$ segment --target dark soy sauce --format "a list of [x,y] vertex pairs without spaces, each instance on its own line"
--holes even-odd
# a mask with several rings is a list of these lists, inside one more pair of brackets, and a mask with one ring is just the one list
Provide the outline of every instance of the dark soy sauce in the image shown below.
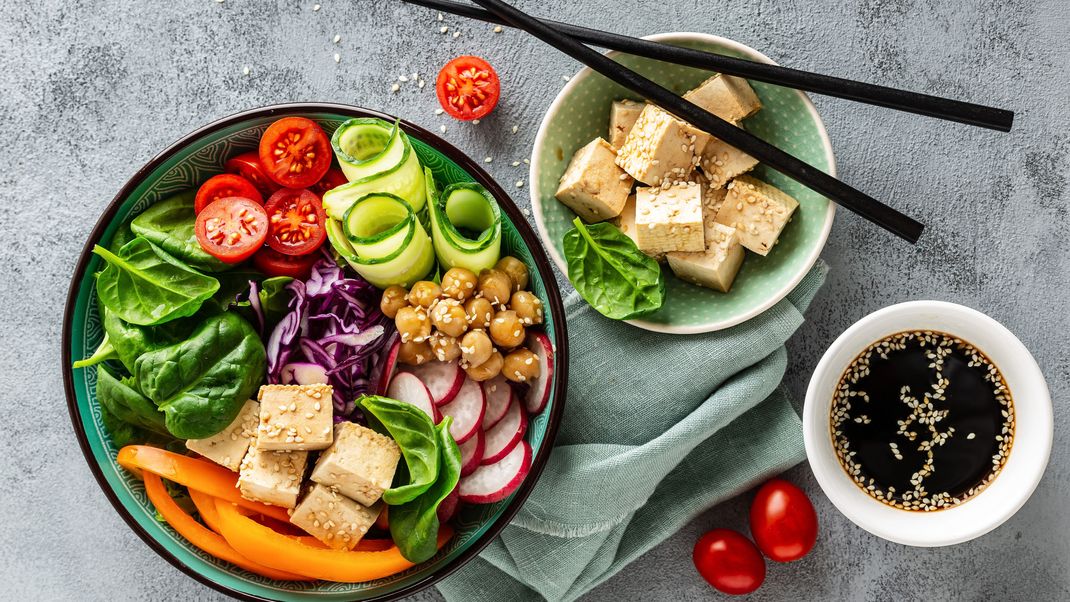
[[1001,373],[983,353],[965,341],[943,333],[928,331],[913,331],[891,335],[871,345],[850,364],[839,381],[830,416],[833,444],[842,467],[857,485],[869,495],[889,505],[906,510],[930,511],[958,505],[981,492],[998,474],[1005,463],[1013,441],[1014,413],[1010,392]]

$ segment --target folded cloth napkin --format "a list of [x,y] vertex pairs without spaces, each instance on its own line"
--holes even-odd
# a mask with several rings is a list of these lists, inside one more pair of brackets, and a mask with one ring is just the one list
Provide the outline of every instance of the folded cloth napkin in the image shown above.
[[803,322],[803,313],[824,280],[828,267],[820,261],[789,296],[756,318],[721,332],[686,336],[652,333],[601,317],[574,293],[565,301],[570,347],[568,392],[564,416],[554,448],[540,480],[515,518],[480,555],[438,587],[447,600],[528,600],[571,601],[597,586],[707,509],[800,462],[804,457],[800,419],[780,384],[788,362],[784,343]]

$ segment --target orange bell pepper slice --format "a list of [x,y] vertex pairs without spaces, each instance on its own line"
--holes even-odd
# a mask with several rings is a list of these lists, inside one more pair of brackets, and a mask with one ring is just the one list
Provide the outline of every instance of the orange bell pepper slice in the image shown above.
[[[222,535],[230,545],[240,553],[256,561],[277,569],[311,576],[323,580],[339,582],[363,582],[383,578],[408,569],[415,565],[403,557],[399,549],[395,545],[384,551],[348,551],[313,547],[293,538],[276,532],[243,515],[235,505],[227,501],[217,499],[216,506]],[[446,524],[439,532],[437,544],[440,549],[453,535],[453,529]]]
[[167,491],[160,477],[152,472],[145,472],[144,477],[146,492],[150,500],[167,523],[191,543],[205,552],[219,559],[229,562],[249,571],[268,578],[285,581],[312,581],[309,577],[269,567],[250,560],[231,547],[223,537],[201,525],[182,509],[173,499]]
[[229,501],[251,510],[288,523],[289,517],[285,508],[265,504],[243,498],[237,488],[238,474],[209,461],[197,459],[154,447],[141,445],[127,445],[118,452],[117,462],[125,468],[132,471],[137,469],[157,475],[171,481],[202,492],[214,497]]

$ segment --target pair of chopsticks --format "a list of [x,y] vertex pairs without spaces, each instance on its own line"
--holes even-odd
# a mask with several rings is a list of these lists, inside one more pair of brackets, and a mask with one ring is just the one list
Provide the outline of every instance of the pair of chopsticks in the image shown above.
[[685,100],[676,94],[584,45],[581,41],[659,60],[712,70],[774,84],[1008,132],[1013,122],[1013,113],[1004,110],[740,59],[535,18],[500,0],[473,0],[487,11],[445,0],[404,0],[411,3],[480,20],[508,24],[526,31],[656,105],[748,154],[894,234],[912,243],[918,240],[924,228],[922,224],[749,133]]

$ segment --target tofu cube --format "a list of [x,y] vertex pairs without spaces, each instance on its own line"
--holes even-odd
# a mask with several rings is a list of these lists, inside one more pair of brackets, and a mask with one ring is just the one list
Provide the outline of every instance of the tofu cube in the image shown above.
[[557,199],[570,208],[586,222],[598,222],[616,217],[622,209],[633,184],[633,179],[616,164],[616,153],[613,147],[602,138],[597,138],[576,152],[560,181],[559,187],[555,195]]
[[260,412],[256,446],[262,450],[320,450],[328,447],[332,443],[333,421],[332,386],[324,384],[307,385],[264,385],[259,390]]
[[716,138],[711,138],[702,152],[699,164],[711,187],[720,188],[726,185],[728,181],[753,169],[758,163],[757,159]]
[[331,548],[353,550],[375,522],[383,507],[383,503],[379,502],[369,508],[323,485],[315,484],[309,489],[291,515],[290,522],[308,533]]
[[308,451],[267,451],[253,446],[241,462],[237,484],[242,496],[249,499],[287,508],[295,508],[308,458]]
[[737,77],[718,74],[711,77],[694,89],[683,95],[685,99],[715,115],[727,121],[735,123],[754,114],[761,108],[760,100],[746,80]]
[[794,198],[773,186],[749,176],[741,176],[728,183],[726,200],[716,216],[717,223],[737,228],[741,244],[746,248],[763,256],[767,255],[774,245],[799,204]]
[[661,185],[665,181],[676,183],[688,179],[709,136],[653,105],[646,105],[634,126],[617,153],[616,163],[638,181],[651,186]]
[[385,490],[390,487],[401,455],[399,447],[392,439],[355,423],[344,422],[336,425],[334,443],[320,455],[310,477],[312,481],[332,488],[366,506],[370,506],[379,500]]
[[[633,240],[638,248],[638,243],[636,223],[636,199],[635,195],[630,195],[626,204],[620,215],[612,222],[624,234]],[[652,253],[644,251],[643,252],[660,262],[664,260],[665,256],[665,252],[658,252]]]
[[610,111],[610,119],[608,131],[608,141],[615,148],[620,148],[631,130],[643,109],[644,103],[626,99],[613,102]]
[[235,419],[222,431],[211,437],[200,439],[191,439],[186,441],[186,448],[204,457],[233,471],[237,472],[243,459],[256,436],[259,413],[259,404],[253,400],[248,400],[242,407]]
[[685,253],[677,252],[667,253],[668,265],[678,277],[694,284],[727,293],[730,289],[744,259],[745,253],[735,229],[707,219],[704,232],[705,250],[701,252]]
[[667,187],[647,187],[636,189],[636,235],[639,248],[648,254],[677,251],[700,251],[704,249],[702,204],[702,187],[695,182],[687,182]]

